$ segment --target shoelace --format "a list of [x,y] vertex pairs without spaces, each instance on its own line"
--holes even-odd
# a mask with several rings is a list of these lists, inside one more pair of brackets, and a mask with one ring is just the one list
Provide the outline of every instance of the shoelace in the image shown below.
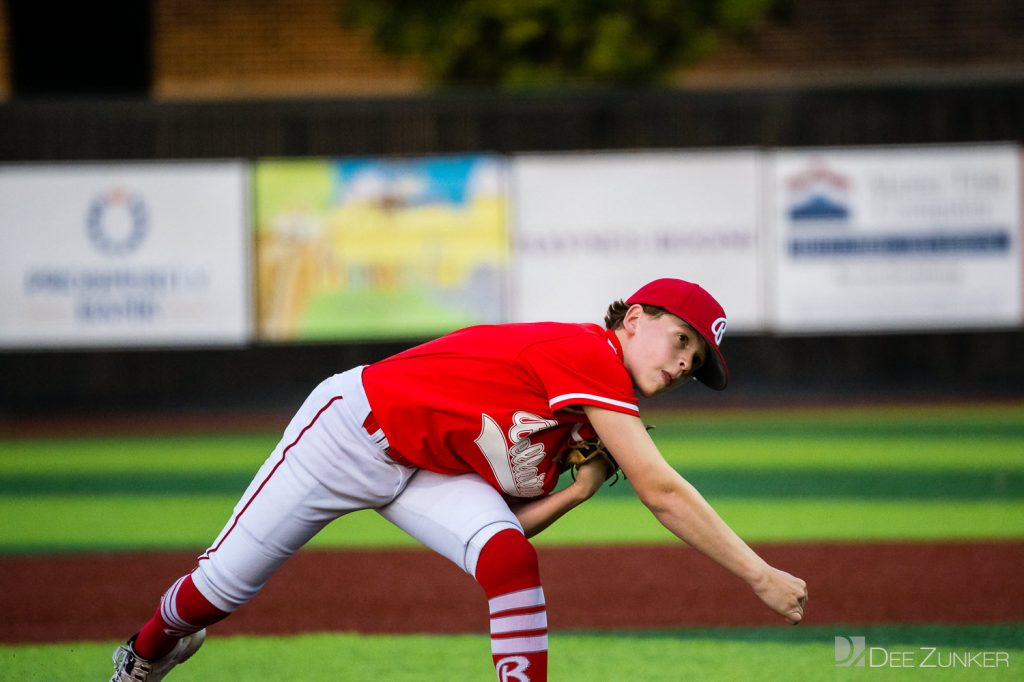
[[147,673],[151,672],[151,667],[148,662],[134,654],[128,646],[121,645],[113,653],[112,657],[117,673],[126,672],[133,677],[139,679],[136,673]]

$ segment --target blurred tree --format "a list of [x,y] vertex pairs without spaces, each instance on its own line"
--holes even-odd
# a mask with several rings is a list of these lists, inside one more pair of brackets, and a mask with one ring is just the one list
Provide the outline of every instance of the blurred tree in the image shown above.
[[491,85],[512,88],[542,87],[563,84],[650,85],[662,81],[679,66],[693,61],[714,49],[719,36],[739,34],[754,28],[779,0],[466,0],[459,2],[440,2],[436,0],[345,0],[340,13],[342,24],[367,30],[378,47],[387,53],[422,56],[436,82],[449,85]]

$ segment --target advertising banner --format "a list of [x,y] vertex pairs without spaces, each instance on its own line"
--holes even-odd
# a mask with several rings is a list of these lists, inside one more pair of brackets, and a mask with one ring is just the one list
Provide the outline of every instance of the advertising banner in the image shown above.
[[470,324],[502,322],[507,317],[506,282],[509,253],[506,219],[506,161],[489,155],[387,160],[264,160],[255,167],[258,323],[260,338],[277,341],[408,338],[429,338]]
[[760,188],[758,154],[752,150],[715,152],[640,152],[518,156],[513,160],[515,269],[513,276],[513,318],[519,321],[551,320],[600,322],[609,303],[628,296],[647,281],[665,276],[699,282],[720,301],[728,314],[730,331],[756,330],[763,324],[762,275],[759,234]]
[[781,151],[771,156],[771,214],[775,248],[774,324],[780,331],[811,332],[995,327],[1021,324],[1020,180],[1018,150],[1012,144],[968,147],[910,147]]
[[0,345],[11,348],[122,347],[176,345],[243,344],[250,335],[247,214],[248,196],[246,166],[235,162],[202,162],[0,166]]

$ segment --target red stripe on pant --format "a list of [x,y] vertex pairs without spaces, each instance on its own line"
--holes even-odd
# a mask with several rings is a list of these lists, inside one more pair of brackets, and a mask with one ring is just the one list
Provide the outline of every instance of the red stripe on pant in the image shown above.
[[[218,622],[229,615],[212,604],[196,589],[190,575],[179,579],[168,589],[150,620],[142,627],[133,644],[136,654],[148,660],[157,660],[171,651],[181,637]],[[302,438],[328,408],[344,396],[334,396],[323,406],[290,444],[284,448],[280,458],[239,512],[235,516],[229,528],[212,548],[199,557],[200,562],[219,548],[235,528],[241,517],[264,488],[284,461],[288,453]]]
[[317,412],[313,419],[304,427],[293,442],[284,448],[281,457],[257,489],[243,507],[236,515],[229,528],[215,545],[198,558],[201,560],[208,559],[210,554],[218,550],[237,525],[240,518],[263,489],[284,461],[288,453],[301,439],[305,434],[316,422],[323,413],[336,401],[343,399],[343,396],[335,396]]

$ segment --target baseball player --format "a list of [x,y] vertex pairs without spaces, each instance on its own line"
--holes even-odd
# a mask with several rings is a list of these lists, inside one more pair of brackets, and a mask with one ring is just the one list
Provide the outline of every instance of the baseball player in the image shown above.
[[[665,462],[640,419],[636,396],[651,397],[696,378],[714,389],[725,389],[729,372],[719,348],[727,316],[714,298],[698,285],[676,279],[658,279],[609,307],[604,326],[548,322],[481,326],[460,330],[386,359],[330,377],[311,393],[238,503],[230,519],[191,573],[181,577],[167,590],[150,620],[116,652],[113,682],[158,680],[201,647],[206,629],[248,602],[283,563],[331,520],[358,509],[372,509],[476,578],[486,594],[490,618],[492,660],[500,682],[541,682],[547,679],[547,617],[536,552],[527,540],[595,493],[617,465],[628,478],[640,499],[669,531],[746,581],[764,603],[794,625],[801,620],[808,595],[804,581],[768,565],[725,524],[693,486]],[[596,438],[615,456],[608,466],[600,457],[578,467],[574,483],[553,493],[572,446]]]

